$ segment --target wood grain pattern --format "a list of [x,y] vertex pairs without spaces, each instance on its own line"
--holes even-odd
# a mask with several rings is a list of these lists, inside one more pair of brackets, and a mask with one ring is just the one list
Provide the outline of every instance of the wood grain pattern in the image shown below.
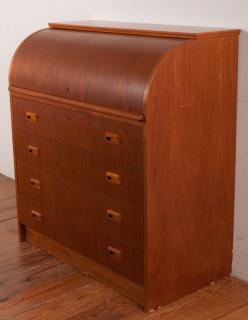
[[[187,319],[196,320],[246,320],[248,316],[248,284],[234,278],[226,278],[207,288],[200,290],[149,315],[144,314],[137,305],[115,291],[81,273],[64,263],[49,255],[44,251],[24,242],[20,244],[18,239],[17,222],[15,218],[0,223],[0,236],[5,245],[0,245],[0,280],[1,284],[0,291],[0,315],[3,320],[11,319],[22,320],[32,319],[41,320],[56,320],[101,319],[146,320],[150,319],[173,320],[183,320]],[[8,198],[0,203],[0,208],[7,206],[6,201],[13,198]],[[68,262],[76,258],[68,256]],[[3,187],[0,183],[0,189],[3,194]],[[12,180],[12,188],[14,191],[14,184]]]
[[[17,164],[16,160],[15,143],[15,138],[16,140],[14,129],[14,123],[13,106],[13,102],[14,98],[13,98],[10,93],[10,101],[11,119],[11,124],[12,134],[13,146],[14,164],[14,173],[16,178],[15,180],[15,184],[16,190],[18,189],[17,174]],[[26,241],[26,230],[24,225],[19,222],[19,212],[18,203],[16,203],[17,205],[17,211],[18,229],[18,233],[20,241]]]
[[79,112],[83,112],[91,115],[95,115],[100,116],[107,119],[116,120],[119,122],[130,123],[134,125],[141,125],[144,120],[144,116],[143,113],[129,112],[124,111],[102,106],[90,104],[83,102],[77,101],[72,99],[68,99],[49,94],[46,94],[39,92],[11,86],[10,85],[9,90],[13,97],[25,99],[44,104],[46,104],[61,108],[67,109]]
[[105,33],[137,35],[143,35],[153,37],[175,38],[188,39],[192,39],[209,38],[221,36],[230,36],[239,34],[241,30],[235,29],[214,28],[204,27],[182,26],[151,24],[131,23],[125,22],[103,21],[86,20],[84,21],[80,21],[53,23],[49,23],[49,28],[62,29],[73,30],[86,31],[101,32]]
[[[55,113],[55,140],[63,144],[75,146],[87,151],[95,153],[111,159],[123,162],[135,167],[143,167],[143,128],[114,121],[90,116],[76,112],[56,110]],[[119,136],[119,144],[106,143],[105,135],[109,132]]]
[[144,291],[142,286],[129,280],[125,277],[123,277],[117,273],[115,273],[108,268],[106,268],[101,264],[96,263],[92,259],[88,259],[84,256],[80,255],[76,252],[43,235],[36,232],[31,229],[27,229],[27,238],[29,242],[43,249],[47,252],[67,262],[97,279],[116,289],[123,294],[127,296],[137,302],[138,304],[143,305],[144,301]]
[[[162,62],[153,79],[147,102],[146,164],[147,170],[146,184],[147,188],[147,216],[146,233],[147,241],[146,264],[146,290],[147,308],[167,303],[231,273],[233,230],[234,198],[236,109],[237,53],[238,42],[236,37],[225,38],[202,40],[191,42],[172,51]],[[169,78],[164,78],[165,73],[171,74]],[[163,139],[156,139],[158,132]],[[156,161],[163,158],[161,162]],[[157,112],[152,111],[156,108]]]
[[56,96],[128,112],[143,113],[143,97],[145,88],[154,67],[161,57],[171,48],[183,42],[185,40],[156,38],[137,36],[106,34],[49,29],[41,31],[28,39],[19,49],[15,55],[10,72],[10,86],[27,89]]
[[[143,282],[143,248],[142,243],[136,244],[131,237],[135,231],[135,226],[131,226],[131,232],[126,228],[127,239],[122,238],[122,234],[118,234],[118,230],[112,231],[106,222],[103,226],[99,225],[96,221],[85,219],[85,213],[78,210],[72,211],[64,208],[61,203],[62,211],[48,205],[44,202],[36,201],[20,194],[19,193],[18,199],[20,222],[26,226],[40,233],[83,255],[108,267],[112,270],[125,276],[129,279],[142,284]],[[108,246],[111,246],[122,252],[122,257],[121,261],[117,261],[108,255]],[[142,236],[142,230],[139,230],[141,241],[143,241]],[[88,206],[91,207],[89,203],[85,203],[84,207]],[[35,216],[32,215],[35,211]]]
[[9,180],[6,180],[2,181],[0,187],[1,185],[0,192],[0,200],[3,200],[14,197],[15,195],[15,190],[13,189],[13,185],[12,181],[8,179]]
[[[1,200],[0,205],[0,210],[8,209],[11,208],[16,207],[16,198],[15,196],[11,197],[13,196],[9,197],[3,200]],[[1,189],[5,187],[1,186]]]
[[[37,192],[28,186],[28,189],[20,184],[20,192],[46,204],[52,208],[56,208],[62,214],[66,216],[69,214],[70,219],[74,215],[80,215],[82,219],[95,228],[103,230],[104,232],[124,241],[126,243],[142,249],[144,248],[144,231],[143,212],[140,210],[126,204],[105,196],[64,180],[55,180],[57,181],[56,185],[51,186],[56,190],[49,195],[46,194],[46,185],[50,180],[42,180],[42,188],[45,188],[45,191]],[[121,213],[121,223],[115,223],[106,217],[107,211]],[[48,188],[47,190],[48,194],[52,191]]]
[[248,315],[248,306],[247,304],[237,310],[234,311],[220,318],[220,320],[246,320]]
[[[24,132],[46,138],[66,145],[70,145],[108,158],[126,163],[136,167],[143,167],[143,127],[132,125],[95,116],[87,115],[83,113],[68,111],[70,110],[59,110],[50,106],[23,99],[14,98],[13,119],[14,128]],[[108,132],[118,134],[120,141],[118,145],[105,142],[105,134]],[[37,122],[31,122],[26,120],[26,112],[32,112],[38,118]],[[20,133],[16,134],[18,139]]]
[[[143,209],[143,179],[142,170],[127,166],[125,166],[120,163],[105,159],[86,152],[83,152],[78,149],[51,143],[49,143],[49,148],[41,149],[47,145],[43,142],[39,144],[41,152],[47,155],[40,160],[28,154],[25,146],[20,154],[20,159],[17,155],[19,180],[18,181],[19,190],[24,193],[33,196],[37,199],[42,199],[49,203],[54,204],[57,200],[58,195],[57,191],[60,178],[79,185],[117,200],[140,209]],[[121,177],[120,183],[110,183],[106,178],[107,171],[113,173]],[[40,189],[38,192],[30,183],[30,179],[35,179],[40,181]],[[28,163],[20,161],[25,158],[25,155],[29,156]],[[49,167],[50,162],[53,166]]]
[[[21,223],[28,227],[32,228],[37,231],[52,238],[56,238],[56,227],[58,223],[58,215],[55,209],[43,203],[34,200],[20,194],[18,195],[19,217],[20,223]],[[32,210],[42,215],[42,219],[40,220],[35,219],[32,215]]]
[[[49,185],[47,191],[53,197],[54,193],[51,188],[55,189],[58,184],[55,180],[59,177],[63,179],[93,190],[106,195],[123,202],[137,207],[142,209],[143,205],[143,177],[142,170],[124,165],[121,163],[112,161],[78,149],[57,143],[18,131],[15,134],[17,161],[29,167],[30,171],[24,168],[19,170],[20,176],[20,188],[24,187],[23,183],[26,184],[25,190],[29,189],[33,195],[28,179],[37,177],[38,180],[42,180],[42,172],[44,172],[44,184],[48,178]],[[106,172],[111,172],[117,174],[121,177],[121,184],[117,185],[109,183],[106,179]],[[40,155],[36,157],[30,154],[27,149],[29,145],[39,148]],[[42,190],[46,193],[46,188]],[[53,174],[54,177],[48,176]]]
[[[90,224],[96,228],[101,229],[106,233],[120,239],[127,244],[131,244],[136,247],[143,249],[144,241],[144,233],[143,212],[133,207],[120,202],[113,199],[80,187],[72,183],[65,182],[60,184],[59,193],[59,198],[62,199],[58,204],[58,210],[62,212],[77,212]],[[109,220],[106,216],[108,211],[113,212],[113,211],[121,214],[121,222],[117,223]],[[68,194],[71,194],[71,197],[67,197]]]
[[15,207],[6,208],[2,210],[0,210],[0,222],[12,219],[12,218],[16,218],[16,207],[14,206]]
[[[54,140],[54,128],[55,118],[53,109],[45,105],[22,99],[18,99],[14,97],[13,100],[12,114],[13,116],[13,128],[21,130],[29,133],[33,135],[41,135],[42,137]],[[35,114],[38,120],[35,122],[27,121],[26,116],[26,112],[31,112]]]

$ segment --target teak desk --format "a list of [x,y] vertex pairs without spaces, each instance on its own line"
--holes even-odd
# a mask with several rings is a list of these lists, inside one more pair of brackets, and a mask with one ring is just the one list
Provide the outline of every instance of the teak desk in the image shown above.
[[74,23],[51,23],[49,29],[38,31],[23,41],[15,53],[10,70],[10,96],[11,100],[20,239],[29,241],[82,269],[134,300],[147,311],[168,303],[229,274],[231,270],[233,235],[237,69],[238,38],[239,30],[214,29],[153,25],[127,24],[96,21],[82,21]]

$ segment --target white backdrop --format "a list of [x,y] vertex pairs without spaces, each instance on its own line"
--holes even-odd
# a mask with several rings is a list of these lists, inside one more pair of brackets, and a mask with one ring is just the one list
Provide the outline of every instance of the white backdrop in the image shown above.
[[93,19],[172,24],[204,26],[229,27],[242,28],[242,32],[240,40],[239,73],[238,108],[237,153],[235,221],[234,251],[233,274],[248,281],[248,138],[248,28],[248,0],[242,0],[159,0],[155,1],[149,0],[93,0],[89,1],[81,0],[68,1],[62,0],[49,0],[37,1],[29,0],[23,1],[12,0],[1,3],[0,12],[0,39],[1,43],[0,52],[0,172],[13,177],[13,169],[12,148],[8,91],[8,68],[15,49],[22,39],[34,31],[46,27],[48,21],[62,21],[86,19]]

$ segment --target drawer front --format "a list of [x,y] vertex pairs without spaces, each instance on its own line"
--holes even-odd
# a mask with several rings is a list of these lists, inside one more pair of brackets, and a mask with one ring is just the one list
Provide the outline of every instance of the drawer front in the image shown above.
[[31,198],[45,203],[50,206],[55,207],[58,202],[58,183],[54,175],[47,174],[41,171],[34,169],[20,163],[17,163],[17,172],[18,192],[31,197]]
[[87,151],[101,155],[107,158],[127,163],[134,166],[141,167],[143,166],[143,130],[141,126],[137,126],[124,123],[99,117],[76,112],[72,112],[68,110],[56,110],[55,115],[55,123],[56,141],[68,145],[80,148]]
[[52,174],[57,175],[57,158],[55,144],[49,140],[40,138],[37,136],[28,134],[21,131],[15,130],[15,152],[17,160],[23,164],[25,164],[31,168],[40,170],[41,171],[45,171]]
[[[54,176],[28,167],[19,163],[18,166],[18,192],[25,195],[42,202],[51,207],[55,208],[62,214],[66,215],[67,212],[78,213],[82,219],[95,228],[100,229],[120,239],[124,239],[125,242],[143,249],[143,227],[143,213],[142,211],[113,199],[61,179]],[[34,185],[31,184],[33,180]]]
[[113,199],[80,187],[74,184],[63,181],[65,182],[59,184],[59,197],[60,201],[58,204],[59,211],[64,213],[69,212],[79,212],[83,219],[84,219],[95,228],[111,235],[116,238],[121,239],[128,244],[143,249],[144,237],[143,212],[135,208],[117,201]]
[[21,223],[32,229],[37,231],[49,237],[54,239],[56,235],[57,218],[58,218],[56,213],[54,209],[46,204],[32,199],[20,194],[17,195],[18,204],[19,218]]
[[123,275],[129,279],[138,283],[142,285],[144,284],[144,254],[142,250],[139,250],[132,246],[128,246],[121,241],[105,233],[97,233],[97,255],[100,263],[105,266],[114,271]]
[[53,109],[48,105],[38,103],[27,100],[13,97],[13,122],[14,128],[23,131],[36,135],[51,139],[55,138],[54,137],[54,113]]
[[67,212],[67,214],[61,214],[55,209],[42,202],[34,200],[19,193],[18,198],[19,212],[20,222],[30,228],[43,234],[78,252],[92,259],[97,260],[96,243],[96,230],[88,225],[77,212]]
[[142,170],[126,166],[120,163],[101,158],[89,153],[83,152],[78,149],[60,145],[57,150],[59,175],[65,179],[115,199],[141,209],[143,208],[143,174]]
[[115,160],[129,164],[135,167],[143,167],[143,130],[142,126],[129,124],[108,119],[98,116],[91,115],[69,110],[56,108],[48,105],[17,98],[13,98],[13,118],[14,128],[25,132],[50,139],[66,145],[73,146],[81,149],[90,152],[103,156],[109,159]]
[[[141,169],[130,167],[120,163],[102,158],[76,148],[65,146],[45,139],[34,137],[15,130],[16,142],[16,156],[18,161],[27,165],[32,169],[41,170],[60,177],[64,179],[108,196],[120,201],[141,209],[143,208],[143,170]],[[34,155],[32,150],[30,148],[35,150]]]

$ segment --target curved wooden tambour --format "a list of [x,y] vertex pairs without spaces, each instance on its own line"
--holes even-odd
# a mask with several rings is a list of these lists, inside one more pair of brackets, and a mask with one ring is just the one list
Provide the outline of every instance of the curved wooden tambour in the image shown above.
[[26,89],[74,100],[130,112],[143,113],[144,92],[154,68],[161,58],[169,49],[178,45],[185,40],[137,36],[74,31],[49,29],[39,31],[30,37],[20,46],[15,55],[10,73],[10,86]]

